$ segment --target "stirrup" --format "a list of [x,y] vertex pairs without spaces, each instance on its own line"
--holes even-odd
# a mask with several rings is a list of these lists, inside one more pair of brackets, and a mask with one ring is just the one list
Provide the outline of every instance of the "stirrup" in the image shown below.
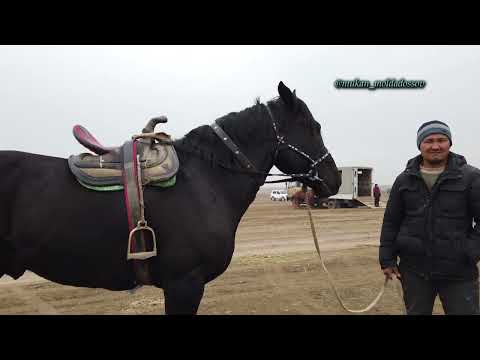
[[[153,229],[148,226],[146,221],[139,220],[137,226],[137,227],[133,229],[130,233],[128,241],[127,260],[135,259],[138,260],[144,260],[157,255],[157,250],[155,233],[154,233]],[[153,242],[153,251],[137,252],[131,252],[131,246],[133,235],[138,231],[148,231],[151,233]]]

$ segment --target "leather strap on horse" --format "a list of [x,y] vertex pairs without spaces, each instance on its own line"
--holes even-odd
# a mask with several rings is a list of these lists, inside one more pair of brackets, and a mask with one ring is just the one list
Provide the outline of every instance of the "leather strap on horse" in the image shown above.
[[[320,259],[323,268],[327,275],[329,283],[334,291],[336,297],[343,309],[348,312],[353,313],[363,313],[368,311],[372,309],[378,302],[384,293],[386,286],[388,282],[388,278],[386,278],[377,296],[369,305],[362,309],[351,309],[346,306],[340,296],[336,287],[333,279],[325,264],[319,248],[318,242],[314,225],[311,212],[310,206],[307,202],[307,207],[310,223],[316,249]],[[397,292],[398,290],[398,284],[397,286]]]
[[217,135],[231,151],[235,154],[237,159],[241,164],[245,168],[253,172],[255,169],[254,165],[250,161],[240,150],[227,133],[220,127],[218,123],[218,118],[214,123],[210,125],[214,131]]
[[[141,174],[136,151],[136,140],[126,141],[123,147],[123,167],[124,185],[125,205],[126,205],[130,234],[128,243],[127,258],[132,260],[133,264],[133,268],[136,276],[137,284],[142,285],[151,285],[152,282],[150,278],[149,265],[146,258],[156,255],[155,235],[151,229],[147,227],[147,224],[144,218],[144,208],[142,183],[140,178]],[[154,251],[147,252],[145,236],[146,232],[151,232],[153,237]]]

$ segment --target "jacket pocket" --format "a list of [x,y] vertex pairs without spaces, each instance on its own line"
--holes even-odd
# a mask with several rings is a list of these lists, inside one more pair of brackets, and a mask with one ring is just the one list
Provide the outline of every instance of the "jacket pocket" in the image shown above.
[[424,208],[425,202],[424,196],[420,190],[420,187],[418,183],[403,185],[399,187],[399,191],[401,195],[406,213],[414,216],[418,214],[423,212]]
[[466,185],[461,183],[446,183],[439,188],[436,201],[438,210],[441,215],[448,217],[453,217],[458,218],[467,216],[467,198]]

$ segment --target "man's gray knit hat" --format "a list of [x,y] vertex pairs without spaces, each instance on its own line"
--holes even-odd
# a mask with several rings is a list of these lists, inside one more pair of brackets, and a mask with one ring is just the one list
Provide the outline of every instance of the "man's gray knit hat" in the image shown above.
[[433,134],[442,134],[448,137],[451,146],[452,144],[452,138],[449,126],[443,122],[436,120],[425,122],[425,123],[421,125],[417,132],[417,146],[420,150],[420,145],[425,138]]

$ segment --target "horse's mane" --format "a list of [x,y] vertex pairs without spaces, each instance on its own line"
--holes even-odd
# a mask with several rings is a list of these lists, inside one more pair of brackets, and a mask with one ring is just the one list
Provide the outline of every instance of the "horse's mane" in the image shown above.
[[[212,128],[208,125],[203,125],[193,129],[184,136],[174,142],[174,146],[178,151],[197,156],[212,163],[212,166],[219,165],[230,167],[238,166],[237,161],[232,153],[214,132]],[[259,98],[256,98],[253,106],[244,109],[238,112],[232,112],[217,119],[217,121],[227,134],[231,137],[234,142],[241,142],[247,140],[261,139],[263,134],[254,133],[254,131],[258,132],[258,123],[260,119],[262,108]],[[265,126],[265,131],[273,131],[268,129]],[[239,123],[245,126],[238,126]]]

